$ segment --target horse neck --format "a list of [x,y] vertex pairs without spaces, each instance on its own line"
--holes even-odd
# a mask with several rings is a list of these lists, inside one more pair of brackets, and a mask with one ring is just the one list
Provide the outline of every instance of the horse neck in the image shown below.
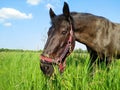
[[96,48],[95,49],[95,45],[94,41],[96,36],[96,32],[95,27],[96,29],[96,24],[95,23],[96,19],[94,16],[93,18],[91,14],[89,15],[90,14],[84,15],[79,14],[75,14],[72,16],[74,21],[73,26],[74,24],[74,30],[75,40],[86,45],[87,46],[95,50]]

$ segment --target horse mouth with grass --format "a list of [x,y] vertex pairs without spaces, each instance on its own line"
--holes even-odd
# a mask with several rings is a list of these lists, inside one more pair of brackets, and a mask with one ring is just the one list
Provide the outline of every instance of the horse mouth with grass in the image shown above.
[[90,54],[90,65],[92,65],[98,57],[101,60],[99,61],[104,61],[105,58],[106,60],[106,64],[109,64],[112,60],[113,57],[120,58],[120,24],[116,23],[114,23],[103,17],[94,15],[93,14],[85,13],[70,12],[68,4],[65,1],[63,8],[63,14],[59,15],[56,15],[52,9],[50,7],[49,15],[50,13],[51,22],[51,26],[49,29],[48,34],[48,38],[43,51],[41,55],[40,66],[40,67],[42,71],[45,75],[50,76],[53,74],[54,70],[53,65],[58,65],[59,69],[59,71],[62,73],[64,71],[66,64],[66,57],[71,54],[71,53],[73,50],[75,45],[75,41],[77,41],[86,45],[87,49]]

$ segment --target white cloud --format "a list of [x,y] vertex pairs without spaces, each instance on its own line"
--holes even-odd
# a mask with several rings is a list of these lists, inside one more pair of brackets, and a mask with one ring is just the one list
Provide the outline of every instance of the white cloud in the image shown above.
[[41,0],[27,0],[27,3],[31,5],[38,5],[39,4]]
[[13,8],[1,8],[0,11],[0,24],[3,24],[5,26],[10,26],[13,24],[9,22],[9,23],[6,21],[11,20],[16,19],[14,20],[21,19],[32,19],[33,17],[31,13],[29,14],[28,14],[21,12],[20,11]]
[[4,8],[0,9],[0,19],[31,19],[32,18],[32,14],[28,14],[28,15],[17,10],[12,8]]
[[54,6],[49,3],[46,5],[46,6],[49,11],[50,8],[54,9]]
[[12,25],[12,23],[8,22],[2,24],[7,27],[13,26]]

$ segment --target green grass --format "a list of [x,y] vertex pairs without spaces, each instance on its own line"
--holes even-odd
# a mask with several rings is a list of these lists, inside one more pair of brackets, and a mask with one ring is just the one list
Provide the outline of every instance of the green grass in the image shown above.
[[120,62],[119,60],[115,62],[110,65],[110,71],[107,71],[105,66],[104,63],[102,65],[98,66],[97,65],[93,77],[90,75],[88,73],[89,55],[74,53],[67,58],[67,64],[65,72],[62,74],[59,73],[58,70],[57,66],[55,66],[55,71],[54,75],[50,78],[49,77],[45,77],[40,70],[39,65],[39,57],[40,53],[36,52],[17,52],[13,51],[15,52],[0,52],[0,90],[120,90]]

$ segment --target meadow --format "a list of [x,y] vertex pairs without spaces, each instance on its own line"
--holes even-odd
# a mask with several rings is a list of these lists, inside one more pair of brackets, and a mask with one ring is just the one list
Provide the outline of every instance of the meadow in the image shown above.
[[55,72],[53,76],[49,78],[49,77],[44,76],[42,72],[40,70],[40,65],[39,67],[40,62],[39,60],[40,52],[20,51],[1,51],[0,54],[0,90],[120,90],[120,60],[118,60],[110,65],[110,69],[108,72],[105,65],[103,62],[100,66],[96,65],[96,68],[94,72],[94,75],[92,76],[88,73],[89,71],[88,67],[89,63],[89,55],[86,53],[72,53],[67,59],[67,65],[64,73],[62,74],[59,73],[57,66],[53,67],[55,68]]

